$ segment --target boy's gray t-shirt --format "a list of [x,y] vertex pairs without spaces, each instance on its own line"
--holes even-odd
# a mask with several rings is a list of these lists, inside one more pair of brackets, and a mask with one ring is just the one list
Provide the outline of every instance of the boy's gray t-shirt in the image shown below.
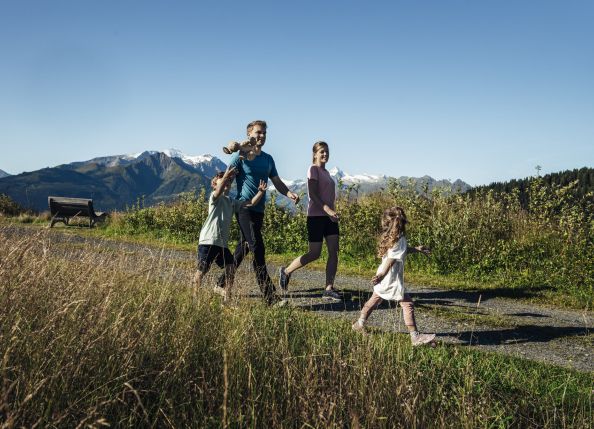
[[233,214],[238,212],[244,202],[232,199],[222,193],[215,201],[211,192],[209,199],[209,213],[201,229],[199,240],[199,245],[215,245],[225,248],[227,246]]

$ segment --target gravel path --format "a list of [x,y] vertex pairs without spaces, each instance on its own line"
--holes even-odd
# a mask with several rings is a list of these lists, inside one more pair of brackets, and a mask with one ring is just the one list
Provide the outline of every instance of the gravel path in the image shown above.
[[[497,296],[497,290],[490,295],[407,285],[415,302],[417,323],[422,332],[436,332],[439,342],[465,347],[472,347],[567,367],[582,371],[594,371],[594,355],[593,312],[550,308],[523,301]],[[286,297],[294,307],[328,316],[344,318],[355,321],[361,307],[371,294],[369,279],[338,274],[335,285],[343,292],[343,300],[338,302],[321,296],[326,275],[320,271],[301,269],[292,276]],[[141,244],[128,243],[63,233],[57,228],[46,232],[57,247],[71,248],[89,242],[98,250],[111,248],[139,258],[157,257],[176,262],[189,269],[179,268],[177,274],[179,281],[188,284],[193,273],[194,252],[163,249]],[[401,311],[392,304],[385,302],[371,316],[369,324],[381,330],[407,332],[402,320]],[[241,295],[252,298],[260,295],[247,259],[237,273],[237,286]],[[41,231],[36,228],[12,226],[2,226],[0,230],[1,234],[19,235]],[[214,284],[214,278],[221,272],[214,265],[206,280],[206,284]],[[277,267],[269,265],[269,270],[274,282],[278,280]]]
[[[541,361],[585,371],[594,371],[594,337],[592,312],[554,309],[496,296],[482,296],[474,292],[455,291],[416,286],[408,284],[408,288],[415,302],[417,323],[420,331],[436,333],[439,341],[448,344],[477,347],[481,349]],[[312,288],[312,285],[323,285],[325,280],[324,272],[301,270],[292,276],[287,296],[299,307],[322,314],[356,320],[361,307],[370,296],[372,291],[368,279],[350,276],[337,276],[336,287],[343,290],[343,302],[335,302],[321,296],[322,288]],[[407,332],[403,322],[401,309],[385,301],[371,316],[369,324],[384,330]]]

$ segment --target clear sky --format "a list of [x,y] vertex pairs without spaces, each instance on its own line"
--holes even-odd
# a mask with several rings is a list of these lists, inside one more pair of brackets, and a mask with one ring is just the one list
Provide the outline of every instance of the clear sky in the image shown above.
[[474,185],[533,175],[535,166],[541,164],[543,173],[594,165],[594,1],[513,0],[481,1],[263,1],[0,0],[0,168],[12,174],[100,156],[176,148],[190,155],[210,153],[227,160],[221,149],[229,140],[243,138],[248,121],[264,118],[269,124],[266,151],[274,155],[281,178],[303,178],[311,159],[311,146],[317,139],[328,141],[332,153],[329,164],[350,172],[460,179]]

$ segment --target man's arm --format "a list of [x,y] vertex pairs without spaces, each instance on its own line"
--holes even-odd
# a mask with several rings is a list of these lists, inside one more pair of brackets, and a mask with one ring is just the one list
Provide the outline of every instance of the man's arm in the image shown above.
[[296,194],[290,191],[279,176],[273,176],[275,177],[271,177],[271,181],[272,181],[274,185],[276,190],[283,195],[287,196],[290,199],[296,204],[299,202],[299,196]]

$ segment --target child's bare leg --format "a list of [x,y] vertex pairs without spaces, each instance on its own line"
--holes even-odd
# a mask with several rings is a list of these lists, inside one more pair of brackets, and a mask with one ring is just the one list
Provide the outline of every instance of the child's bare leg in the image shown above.
[[337,235],[326,236],[326,243],[328,251],[328,258],[326,266],[326,289],[331,291],[334,287],[334,283],[337,269],[338,262],[339,240],[339,236]]
[[197,270],[194,276],[193,281],[193,289],[192,293],[194,298],[195,298],[201,286],[203,275],[203,273],[199,270]]
[[307,253],[301,256],[294,259],[289,266],[285,268],[285,272],[288,276],[294,271],[306,265],[311,262],[317,260],[320,256],[323,242],[309,242],[308,244],[309,248]]
[[231,300],[232,296],[232,291],[234,283],[235,270],[235,266],[233,264],[229,264],[225,266],[225,295],[224,300],[228,302],[229,301]]

